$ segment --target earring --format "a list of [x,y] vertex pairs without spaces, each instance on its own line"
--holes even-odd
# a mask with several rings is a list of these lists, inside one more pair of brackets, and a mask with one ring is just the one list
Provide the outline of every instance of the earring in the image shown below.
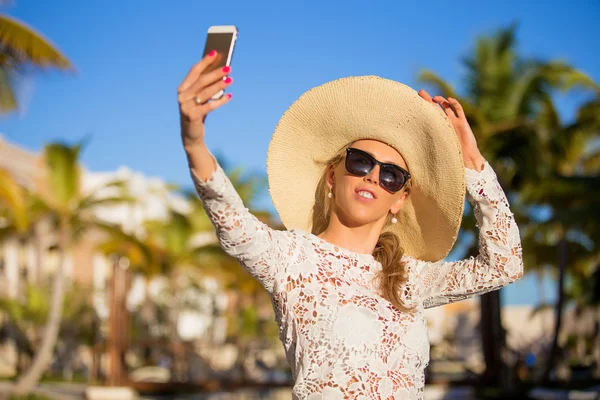
[[391,223],[394,224],[396,224],[398,221],[395,215],[394,215],[392,219],[391,218]]
[[333,194],[331,190],[331,188],[328,194],[328,198],[331,198],[329,199],[333,198]]

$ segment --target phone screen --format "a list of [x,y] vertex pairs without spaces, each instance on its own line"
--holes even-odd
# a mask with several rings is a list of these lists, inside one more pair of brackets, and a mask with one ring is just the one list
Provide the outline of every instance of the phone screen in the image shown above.
[[219,60],[215,63],[211,65],[211,71],[215,69],[224,67],[226,64],[231,45],[233,38],[233,33],[212,33],[208,34],[203,56],[206,56],[210,51],[215,50],[219,53]]

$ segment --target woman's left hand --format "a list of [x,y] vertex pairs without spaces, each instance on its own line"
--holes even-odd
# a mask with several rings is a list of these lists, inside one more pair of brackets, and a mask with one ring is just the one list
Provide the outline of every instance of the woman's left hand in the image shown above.
[[[483,169],[485,161],[478,148],[476,140],[471,128],[467,120],[463,109],[459,102],[453,98],[446,99],[441,96],[434,96],[433,98],[424,90],[420,90],[418,94],[425,100],[431,103],[440,105],[448,117],[452,125],[461,145],[462,153],[465,167],[479,171]],[[457,111],[455,112],[452,107]]]

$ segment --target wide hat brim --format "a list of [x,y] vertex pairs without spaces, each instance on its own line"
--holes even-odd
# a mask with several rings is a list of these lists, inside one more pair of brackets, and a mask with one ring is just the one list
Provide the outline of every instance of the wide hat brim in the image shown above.
[[398,222],[387,226],[385,230],[396,234],[406,255],[425,261],[437,261],[446,257],[455,243],[462,218],[465,195],[465,172],[459,141],[448,119],[439,106],[426,102],[412,88],[397,82],[374,76],[361,76],[344,78],[326,83],[306,92],[284,113],[275,130],[268,150],[267,167],[270,195],[283,223],[289,229],[312,230],[312,211],[315,204],[315,191],[325,168],[319,162],[327,161],[346,146],[358,140],[367,139],[378,140],[395,148],[406,161],[413,183],[409,198],[397,216]]

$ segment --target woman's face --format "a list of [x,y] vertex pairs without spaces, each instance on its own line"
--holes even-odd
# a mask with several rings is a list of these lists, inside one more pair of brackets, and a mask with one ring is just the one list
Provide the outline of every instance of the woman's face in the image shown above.
[[[334,195],[334,210],[340,220],[347,226],[356,227],[381,221],[382,225],[389,213],[395,214],[401,209],[408,196],[405,185],[399,192],[392,193],[379,186],[379,178],[380,168],[377,164],[368,175],[361,177],[350,174],[345,168],[345,157],[340,163],[329,170],[327,178],[328,184]],[[405,160],[395,149],[381,142],[373,140],[361,140],[353,143],[350,147],[367,152],[380,162],[396,164],[404,169],[408,170]]]

